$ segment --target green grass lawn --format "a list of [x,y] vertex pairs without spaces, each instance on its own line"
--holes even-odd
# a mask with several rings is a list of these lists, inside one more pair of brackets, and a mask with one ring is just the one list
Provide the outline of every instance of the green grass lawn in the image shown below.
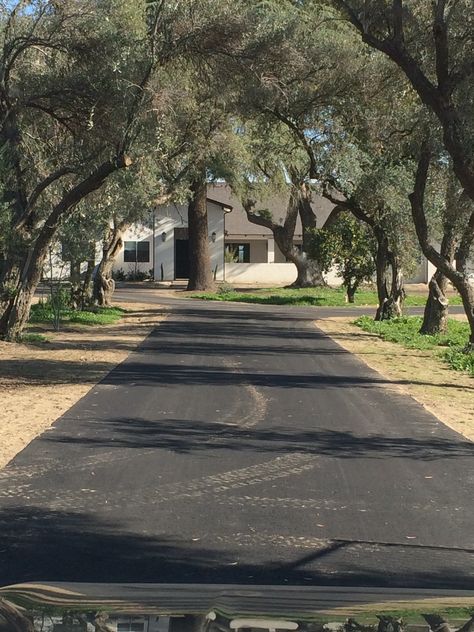
[[[203,300],[224,301],[278,305],[301,306],[332,306],[337,307],[350,306],[346,301],[346,295],[344,289],[334,288],[307,288],[303,289],[283,288],[268,288],[255,290],[250,292],[225,291],[221,289],[216,292],[203,292],[192,294],[189,298],[198,298]],[[377,306],[377,292],[369,290],[360,290],[355,297],[355,306]],[[427,297],[418,294],[408,295],[405,302],[406,306],[424,306]],[[461,304],[460,298],[457,296],[450,298],[450,304]]]
[[466,371],[474,376],[474,353],[469,354],[462,352],[469,339],[469,327],[468,323],[450,319],[447,333],[431,336],[418,334],[423,319],[414,316],[400,318],[388,321],[377,322],[364,315],[353,322],[365,331],[379,335],[382,339],[403,345],[404,347],[422,350],[427,349],[438,349],[441,356],[453,369]]
[[[126,311],[117,307],[101,307],[82,311],[78,311],[66,308],[61,311],[61,322],[70,324],[73,323],[87,326],[104,325],[109,325],[119,321]],[[30,324],[48,324],[53,322],[53,312],[50,306],[46,303],[39,303],[32,306],[29,321]]]

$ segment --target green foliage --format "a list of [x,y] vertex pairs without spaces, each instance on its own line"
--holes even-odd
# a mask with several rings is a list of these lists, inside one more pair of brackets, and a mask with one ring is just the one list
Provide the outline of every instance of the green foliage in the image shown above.
[[[253,292],[239,292],[231,290],[223,293],[198,293],[190,296],[190,298],[197,298],[205,300],[224,301],[277,305],[300,306],[342,306],[347,305],[346,300],[346,295],[343,289],[323,288],[308,288],[302,289],[280,288],[272,288],[270,289],[264,289]],[[377,305],[376,293],[371,291],[360,291],[356,297],[356,304],[363,305]]]
[[374,260],[376,249],[376,244],[373,236],[368,227],[347,213],[343,213],[327,228],[317,229],[313,231],[309,249],[309,255],[320,262],[326,272],[334,265],[343,282],[344,286],[350,291],[355,290],[362,282],[370,282],[375,272],[375,264]]
[[451,348],[444,352],[443,356],[448,363],[453,369],[467,372],[474,376],[474,353],[465,353],[462,349],[456,348]]
[[[124,310],[116,307],[105,307],[101,308],[95,308],[90,310],[78,311],[67,308],[61,312],[61,321],[65,323],[71,323],[83,325],[106,325],[113,324],[119,320],[124,315]],[[39,303],[32,306],[29,323],[35,323],[50,324],[54,322],[55,315],[50,303]]]
[[25,344],[39,344],[41,345],[50,342],[48,338],[42,334],[34,333],[27,333],[22,334],[18,341]]
[[228,295],[234,293],[234,289],[232,285],[228,283],[224,282],[220,284],[219,285],[217,291],[218,296],[219,295]]
[[125,271],[121,268],[117,269],[119,270],[114,270],[113,273],[113,278],[115,281],[124,282],[126,279],[126,275]]
[[354,324],[366,331],[377,334],[384,340],[400,344],[407,348],[422,350],[427,349],[434,349],[440,347],[449,347],[440,353],[441,357],[454,369],[467,371],[474,375],[474,353],[464,353],[470,331],[469,324],[451,319],[448,322],[448,330],[447,334],[423,335],[419,333],[422,321],[421,317],[404,317],[378,322],[364,315],[356,320]]
[[[296,306],[332,306],[337,307],[348,306],[346,299],[346,293],[343,288],[305,288],[301,289],[285,288],[271,288],[240,292],[236,291],[231,288],[229,291],[214,293],[210,292],[193,294],[188,298],[196,298],[204,300],[219,301]],[[366,306],[377,306],[377,296],[376,292],[364,288],[355,295],[355,305]],[[413,294],[406,297],[406,306],[421,307],[426,304],[426,295]],[[461,304],[460,296],[450,297],[450,304],[457,305]]]
[[150,280],[150,274],[151,273],[140,270],[136,269],[138,270],[132,270],[125,274],[125,278],[124,280],[132,282],[139,282],[147,280]]

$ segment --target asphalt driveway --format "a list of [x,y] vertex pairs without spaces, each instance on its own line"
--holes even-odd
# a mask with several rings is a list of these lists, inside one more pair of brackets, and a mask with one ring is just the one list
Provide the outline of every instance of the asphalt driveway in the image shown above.
[[473,444],[441,424],[413,400],[385,386],[384,379],[314,327],[314,310],[167,300],[170,316],[136,351],[0,473],[0,582],[45,581],[281,584],[474,588],[474,489]]

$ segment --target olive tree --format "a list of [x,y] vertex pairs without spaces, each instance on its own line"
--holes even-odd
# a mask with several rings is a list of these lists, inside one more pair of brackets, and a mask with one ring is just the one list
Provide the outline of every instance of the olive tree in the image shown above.
[[12,341],[20,334],[28,319],[30,304],[40,278],[49,247],[56,237],[61,223],[69,217],[84,198],[101,187],[110,175],[131,165],[136,141],[151,97],[147,87],[156,67],[164,63],[177,45],[170,26],[174,19],[165,4],[142,1],[132,4],[119,0],[100,3],[90,0],[79,0],[73,3],[60,3],[38,0],[29,2],[21,0],[15,3],[4,3],[0,15],[0,141],[2,149],[0,171],[2,222],[6,227],[5,263],[0,278],[0,336]]

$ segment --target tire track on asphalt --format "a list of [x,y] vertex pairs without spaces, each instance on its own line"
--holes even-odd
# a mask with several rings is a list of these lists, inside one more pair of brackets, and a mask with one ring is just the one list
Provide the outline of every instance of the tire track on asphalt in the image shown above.
[[220,494],[232,490],[289,477],[314,469],[317,463],[316,456],[298,453],[274,458],[264,463],[232,470],[218,474],[205,476],[197,480],[166,484],[151,490],[142,490],[139,497],[135,490],[106,493],[90,488],[84,488],[80,490],[59,490],[55,498],[49,498],[49,490],[36,489],[26,490],[15,487],[4,489],[0,493],[3,498],[13,500],[21,498],[22,503],[30,505],[40,503],[43,508],[77,510],[75,509],[90,507],[91,502],[107,510],[123,507],[124,503],[132,502],[136,505],[147,505],[184,499],[198,498],[208,494]]

